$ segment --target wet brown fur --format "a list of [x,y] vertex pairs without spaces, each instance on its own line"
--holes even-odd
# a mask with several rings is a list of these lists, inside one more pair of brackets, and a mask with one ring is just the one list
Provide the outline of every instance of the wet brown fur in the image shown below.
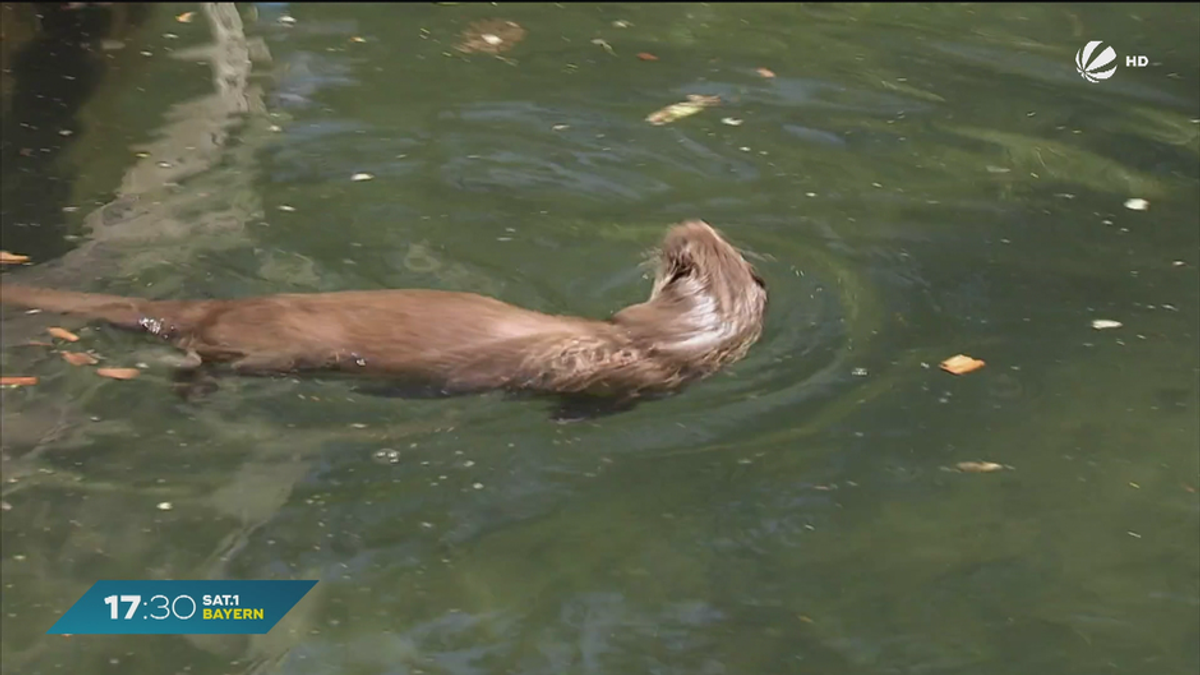
[[120,327],[155,334],[188,353],[194,364],[223,362],[242,375],[326,370],[425,382],[447,392],[460,393],[499,389],[545,393],[630,397],[671,391],[741,358],[760,336],[766,304],[765,284],[739,252],[703,221],[688,221],[671,227],[657,255],[655,280],[649,300],[620,310],[608,321],[544,314],[475,294],[428,290],[386,290],[274,295],[241,299],[160,301],[0,284],[0,303],[101,319]]

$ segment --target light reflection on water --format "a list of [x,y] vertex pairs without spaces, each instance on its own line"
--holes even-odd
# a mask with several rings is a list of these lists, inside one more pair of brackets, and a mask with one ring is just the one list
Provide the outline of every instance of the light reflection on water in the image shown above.
[[[176,297],[412,285],[481,292],[547,311],[603,316],[649,292],[639,260],[671,220],[701,216],[722,228],[756,260],[772,291],[765,336],[744,362],[676,397],[589,424],[552,425],[546,403],[489,396],[447,400],[376,398],[334,378],[230,381],[199,407],[170,399],[166,372],[153,367],[135,383],[101,382],[45,353],[13,346],[40,333],[40,317],[5,318],[5,373],[24,368],[43,377],[39,387],[4,392],[4,672],[107,672],[116,657],[129,672],[562,672],[998,672],[1194,671],[1198,556],[1197,235],[1196,66],[1179,78],[1128,72],[1098,87],[1076,80],[1070,60],[1078,41],[1061,7],[1025,5],[957,10],[933,6],[510,8],[530,33],[508,63],[450,52],[463,26],[500,10],[481,6],[384,7],[263,4],[249,32],[266,38],[265,105],[225,121],[233,142],[214,141],[215,157],[176,168],[178,186],[154,185],[153,156],[140,170],[147,188],[100,213],[102,242],[18,273],[54,285]],[[52,643],[41,631],[96,578],[319,577],[319,587],[267,638],[102,638]],[[184,88],[136,89],[196,66],[181,59],[111,76],[96,101],[178,103]],[[1183,6],[1145,10],[1157,37],[1137,45],[1179,67],[1200,17]],[[111,187],[96,178],[129,141],[95,132],[74,202],[106,201]],[[723,106],[659,129],[642,118],[689,93],[721,94]],[[107,330],[86,330],[86,343],[110,359],[143,358],[144,341]],[[937,371],[938,361],[961,351],[988,360],[985,370],[958,379]],[[1108,6],[1069,10],[1088,27],[1119,23]],[[985,459],[1015,467],[995,474],[960,474],[954,464]],[[165,11],[140,39],[184,30]],[[1122,331],[1093,331],[1092,318],[1121,319]],[[1132,195],[1152,199],[1145,214],[1121,208]],[[191,137],[176,118],[159,143]],[[105,122],[136,136],[147,131],[117,117]],[[589,41],[599,33],[616,49],[614,58]]]

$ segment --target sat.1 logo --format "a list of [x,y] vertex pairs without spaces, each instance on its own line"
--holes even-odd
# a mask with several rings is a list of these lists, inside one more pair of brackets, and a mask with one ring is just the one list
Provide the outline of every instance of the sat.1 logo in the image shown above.
[[[1090,83],[1097,83],[1112,77],[1116,73],[1118,55],[1112,46],[1108,45],[1097,53],[1098,48],[1105,43],[1101,41],[1089,41],[1084,47],[1077,51],[1075,59],[1075,65],[1080,76]],[[1145,67],[1149,62],[1148,57],[1141,55],[1127,55],[1124,63],[1128,67]]]

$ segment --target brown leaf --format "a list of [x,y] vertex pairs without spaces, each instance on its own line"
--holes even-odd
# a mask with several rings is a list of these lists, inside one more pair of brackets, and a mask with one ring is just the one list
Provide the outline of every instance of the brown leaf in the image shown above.
[[28,262],[30,258],[24,255],[16,254],[6,251],[0,250],[0,264],[18,264]]
[[142,372],[136,368],[99,368],[94,372],[101,376],[113,379],[122,380],[130,380],[139,376]]
[[656,61],[660,58],[651,53],[646,52],[642,52],[637,54],[637,58],[643,61]]
[[992,462],[968,462],[957,463],[955,467],[962,471],[967,472],[981,473],[998,471],[1004,469],[1003,465]]
[[526,34],[526,30],[515,22],[499,19],[491,19],[473,22],[463,31],[456,49],[466,53],[478,53],[499,54],[509,50],[524,38]]
[[80,352],[63,352],[62,355],[63,359],[72,365],[76,366],[95,365],[99,360],[89,354]]
[[756,73],[765,78],[775,78],[776,74],[772,71],[766,68],[761,67],[756,69]]
[[38,378],[33,376],[5,376],[0,378],[0,386],[27,386],[36,385],[38,382]]
[[943,361],[940,365],[941,369],[956,375],[968,373],[978,369],[984,367],[986,361],[975,359],[967,355],[959,354]]
[[80,338],[72,332],[60,327],[51,327],[47,329],[47,333],[54,337],[71,342],[77,342]]
[[188,11],[190,12],[185,12],[175,17],[176,21],[182,23],[190,23],[194,19],[195,12]]

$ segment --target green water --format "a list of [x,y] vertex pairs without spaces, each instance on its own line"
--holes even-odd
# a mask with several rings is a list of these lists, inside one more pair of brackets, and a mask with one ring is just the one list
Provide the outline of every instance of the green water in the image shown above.
[[[100,52],[106,69],[62,136],[21,105],[5,121],[3,245],[38,262],[4,274],[30,283],[167,298],[390,287],[431,287],[483,293],[541,310],[603,317],[649,292],[638,262],[673,220],[704,217],[753,254],[772,291],[766,334],[744,362],[674,398],[587,424],[552,424],[546,402],[501,399],[407,400],[362,395],[346,382],[319,379],[230,381],[201,404],[178,401],[154,347],[141,338],[51,317],[5,311],[3,374],[39,376],[38,386],[3,390],[2,669],[4,673],[549,673],[1101,673],[1194,674],[1200,666],[1200,11],[1197,5],[426,5],[242,5],[240,22],[223,8],[158,6],[124,48]],[[96,579],[319,578],[319,585],[268,636],[45,636],[45,631]],[[107,381],[27,342],[55,323],[73,329],[110,366],[148,365],[136,381]],[[518,22],[528,33],[503,59],[453,49],[469,22],[497,17]],[[1110,40],[1123,63],[1111,79],[1089,84],[1075,72],[1075,54],[1088,40]],[[720,94],[724,104],[666,126],[647,125],[645,116],[690,94]],[[958,352],[986,360],[985,369],[956,378],[936,366]],[[1004,464],[992,474],[954,471],[965,460]],[[1124,67],[1125,54],[1146,54],[1147,68]],[[1119,320],[1121,328],[1093,330],[1095,319]]]

